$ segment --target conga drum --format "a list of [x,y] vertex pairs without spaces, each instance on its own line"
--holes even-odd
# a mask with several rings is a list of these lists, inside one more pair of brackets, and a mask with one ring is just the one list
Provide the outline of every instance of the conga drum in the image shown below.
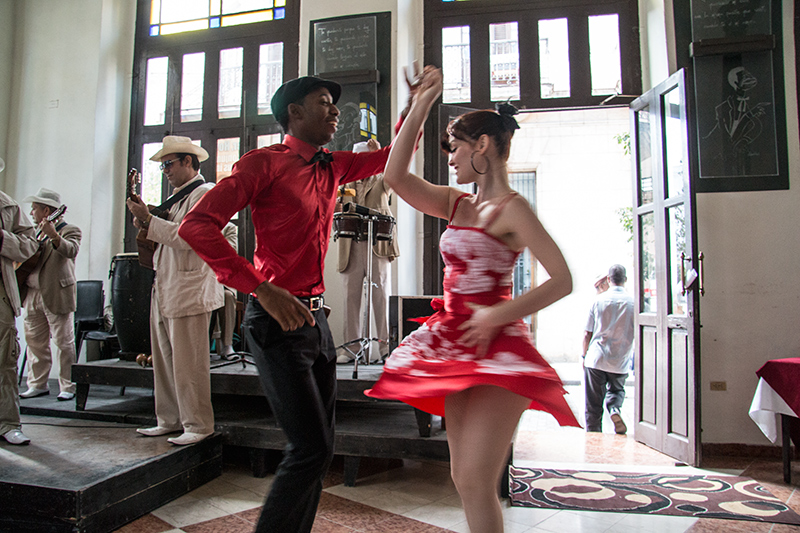
[[112,281],[112,306],[115,327],[120,347],[120,357],[127,360],[135,360],[136,355],[142,353],[151,354],[149,321],[150,315],[151,291],[155,275],[154,271],[140,265],[138,261],[138,253],[123,253],[115,256],[112,260],[110,274]]

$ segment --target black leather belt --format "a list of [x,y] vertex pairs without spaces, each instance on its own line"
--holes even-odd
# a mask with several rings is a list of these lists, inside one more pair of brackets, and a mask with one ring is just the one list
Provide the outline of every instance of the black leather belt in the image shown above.
[[324,298],[321,294],[320,296],[306,297],[297,297],[300,301],[307,305],[310,311],[316,311],[322,308],[324,303]]

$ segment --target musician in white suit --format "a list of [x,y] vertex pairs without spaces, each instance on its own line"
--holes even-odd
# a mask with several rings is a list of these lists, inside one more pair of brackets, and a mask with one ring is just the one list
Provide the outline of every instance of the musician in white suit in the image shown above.
[[[0,285],[0,434],[6,442],[16,445],[28,444],[31,440],[21,432],[19,408],[19,393],[16,376],[19,347],[15,318],[19,313],[21,304],[14,269],[14,262],[23,262],[33,255],[37,249],[34,227],[16,202],[4,192],[0,190],[0,274],[2,278]],[[0,171],[4,166],[2,159],[0,159]]]
[[[48,381],[52,366],[51,339],[55,345],[59,366],[58,382],[59,388],[58,400],[65,401],[74,399],[76,386],[71,380],[71,368],[76,359],[74,328],[74,313],[76,309],[77,288],[75,270],[75,258],[79,251],[82,235],[81,231],[77,226],[64,222],[63,214],[55,215],[62,204],[60,194],[47,188],[40,188],[36,195],[26,197],[23,202],[30,202],[32,206],[30,213],[37,227],[36,236],[40,244],[40,255],[35,267],[20,290],[25,310],[24,328],[29,357],[27,390],[19,395],[24,399],[49,394]],[[54,221],[49,219],[57,215]]]
[[190,137],[166,136],[161,149],[150,159],[161,163],[161,170],[175,190],[172,197],[186,195],[169,208],[166,220],[152,215],[141,199],[127,199],[127,207],[135,217],[134,226],[147,230],[147,238],[159,244],[152,259],[156,275],[151,298],[150,331],[154,373],[156,426],[136,430],[143,436],[154,437],[182,431],[182,435],[167,439],[174,445],[187,445],[201,441],[214,433],[214,418],[210,388],[210,352],[209,327],[212,311],[223,306],[223,286],[217,281],[213,271],[178,234],[178,226],[189,211],[215,184],[206,182],[199,170],[201,162],[209,158],[205,149],[192,143]]

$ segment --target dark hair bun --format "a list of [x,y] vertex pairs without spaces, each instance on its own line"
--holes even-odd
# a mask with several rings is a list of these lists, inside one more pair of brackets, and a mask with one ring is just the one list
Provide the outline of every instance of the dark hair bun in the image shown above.
[[513,131],[520,128],[520,127],[513,115],[519,114],[517,108],[508,102],[496,103],[496,110],[501,117],[504,128],[508,131]]

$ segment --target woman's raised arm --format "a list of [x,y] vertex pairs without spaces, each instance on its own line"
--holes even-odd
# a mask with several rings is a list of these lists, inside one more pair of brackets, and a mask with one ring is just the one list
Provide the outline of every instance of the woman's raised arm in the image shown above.
[[384,182],[412,207],[429,215],[445,219],[449,218],[452,189],[446,186],[435,185],[409,172],[409,168],[421,130],[432,106],[442,92],[442,77],[441,70],[428,66],[424,70],[421,80],[416,90],[411,108],[394,141],[384,172]]

